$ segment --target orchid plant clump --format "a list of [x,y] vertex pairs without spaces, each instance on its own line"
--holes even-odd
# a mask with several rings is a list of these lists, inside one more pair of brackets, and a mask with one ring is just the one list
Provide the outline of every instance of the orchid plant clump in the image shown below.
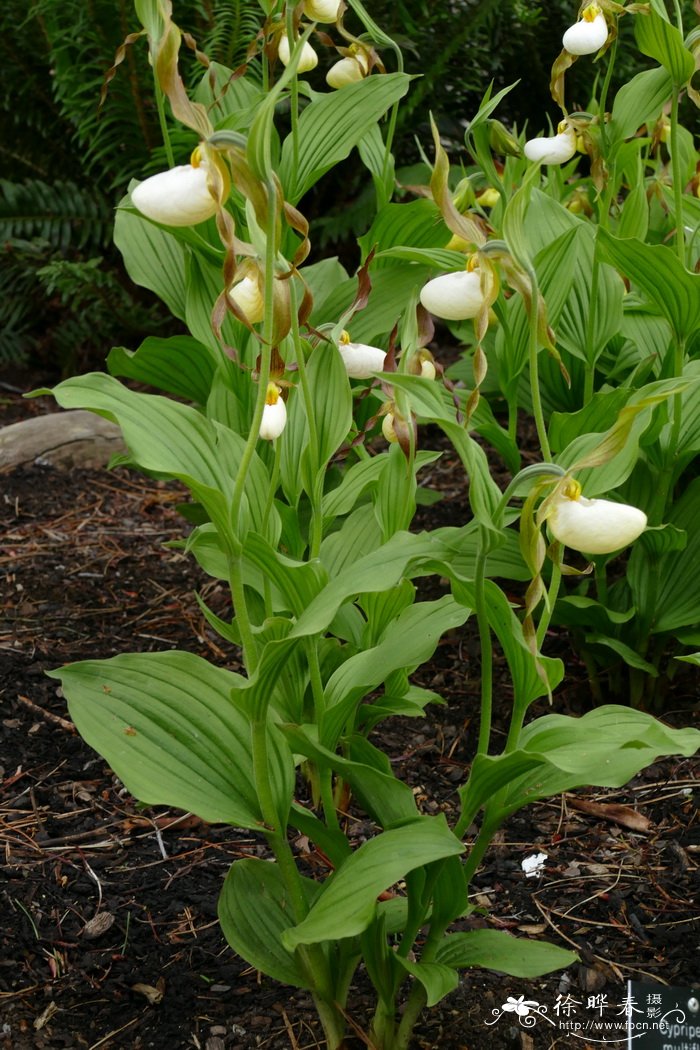
[[[586,784],[620,785],[660,755],[695,753],[700,732],[672,729],[636,708],[601,705],[580,718],[551,713],[525,724],[531,703],[556,691],[564,666],[545,652],[549,625],[591,614],[586,643],[603,645],[601,622],[625,623],[619,606],[645,589],[667,616],[658,570],[680,553],[700,557],[691,526],[697,484],[674,503],[676,486],[700,441],[696,354],[698,318],[694,206],[683,185],[692,158],[678,122],[678,98],[691,76],[692,47],[656,3],[626,8],[609,0],[583,8],[554,67],[553,92],[563,102],[564,72],[575,58],[616,46],[617,19],[634,16],[640,49],[660,63],[621,89],[608,118],[605,83],[591,111],[565,112],[556,136],[525,145],[492,116],[501,96],[487,95],[467,134],[475,167],[457,187],[436,126],[429,195],[393,204],[396,107],[409,88],[400,50],[358,0],[261,1],[263,22],[244,71],[210,64],[191,98],[179,74],[180,33],[169,0],[134,0],[150,53],[158,105],[198,137],[188,162],[134,184],[117,211],[115,238],[133,280],[158,294],[190,333],[111,352],[108,371],[68,380],[52,391],[62,406],[89,408],[121,424],[130,465],[189,487],[195,524],[184,546],[208,574],[229,583],[232,609],[226,620],[198,601],[209,626],[241,652],[242,674],[182,652],[127,654],[56,670],[78,729],[142,802],[174,806],[263,835],[273,862],[248,857],[233,863],[218,903],[222,928],[230,944],[252,967],[312,995],[330,1049],[343,1045],[353,976],[361,960],[377,995],[367,1037],[378,1050],[407,1048],[419,1014],[455,989],[462,969],[481,965],[527,978],[570,964],[573,952],[492,929],[465,930],[470,882],[498,826],[526,803]],[[426,812],[370,737],[391,716],[421,717],[441,697],[410,682],[445,634],[474,614],[481,645],[481,713],[476,753],[453,820]],[[332,258],[309,264],[310,230],[302,209],[305,194],[356,147],[373,181],[378,206],[354,276]],[[420,471],[440,454],[418,447],[424,422],[440,426],[465,464],[473,518],[462,527],[411,533]],[[495,633],[513,677],[513,710],[505,745],[491,738],[492,638]],[[448,321],[468,349],[448,376],[431,349],[433,316]],[[543,460],[522,469],[515,424],[522,409],[534,416]],[[559,595],[563,573],[588,588],[588,569],[563,564],[564,548],[593,557],[598,595]],[[290,846],[289,828],[309,839],[323,875],[310,879]],[[377,833],[358,847],[343,816],[350,803],[370,816]],[[667,97],[672,102],[670,170],[652,134]],[[621,548],[634,543],[624,590],[607,583],[606,565]],[[451,593],[432,601],[417,600],[414,579],[433,574],[448,580]],[[500,492],[477,434],[502,456],[514,479]],[[643,239],[653,224],[676,224],[676,250]],[[522,610],[514,609],[496,579],[526,583]],[[618,639],[608,645],[638,670],[646,655]],[[117,378],[133,377],[175,397],[133,391]],[[579,175],[575,155],[580,140],[590,160],[591,177]],[[507,406],[507,427],[492,412],[496,397]],[[318,47],[330,68],[324,92]]]

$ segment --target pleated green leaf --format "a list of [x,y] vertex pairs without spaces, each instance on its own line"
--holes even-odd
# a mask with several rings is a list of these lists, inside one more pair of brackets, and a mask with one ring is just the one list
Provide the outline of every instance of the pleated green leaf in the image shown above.
[[[685,549],[672,551],[659,558],[658,567],[650,566],[640,581],[636,577],[629,577],[639,608],[646,607],[639,602],[648,586],[653,587],[654,615],[651,628],[653,633],[666,632],[700,624],[700,588],[697,583],[700,578],[700,531],[697,524],[700,517],[700,479],[694,479],[687,487],[669,515],[669,523],[688,534]],[[658,590],[653,579],[648,579],[649,570],[653,574],[658,571]],[[637,593],[639,587],[643,588],[641,595]]]
[[596,240],[593,227],[579,223],[577,234],[578,241],[575,265],[571,270],[567,267],[559,274],[568,276],[570,282],[568,295],[560,311],[556,328],[558,341],[568,352],[584,361],[590,356],[590,364],[595,363],[609,339],[619,331],[622,319],[623,298],[625,293],[625,287],[621,278],[611,266],[603,264],[599,266],[594,322],[590,348],[587,344],[587,331],[589,322]]
[[415,819],[419,816],[414,795],[409,785],[397,779],[393,773],[378,769],[366,763],[347,759],[319,743],[314,737],[315,727],[288,725],[280,727],[291,749],[311,760],[320,767],[334,769],[352,788],[353,794],[364,811],[383,828]]
[[423,817],[399,828],[384,831],[364,844],[350,856],[325,884],[306,918],[300,924],[285,931],[281,937],[289,951],[301,944],[311,944],[355,935],[367,928],[376,914],[378,896],[414,869],[449,856],[460,855],[465,848],[449,829],[443,815],[436,817]]
[[493,971],[499,971],[514,977],[531,978],[570,966],[578,960],[578,954],[543,941],[531,941],[521,937],[515,937],[503,931],[482,929],[448,935],[440,944],[436,954],[437,961],[447,966],[460,969],[478,966]]
[[174,315],[182,320],[185,316],[186,282],[185,274],[186,250],[174,235],[150,222],[130,207],[121,206],[116,210],[114,233],[114,242],[122,255],[127,272],[135,283],[152,291],[162,299]]
[[416,510],[416,476],[399,446],[394,444],[385,460],[376,491],[375,513],[382,530],[383,540],[388,540],[395,532],[409,528]]
[[326,709],[321,720],[321,740],[325,746],[333,748],[347,723],[353,719],[355,709],[359,700],[386,679],[391,672],[403,668],[413,670],[432,656],[442,635],[449,629],[461,625],[467,620],[471,610],[458,603],[449,595],[436,601],[416,603],[405,609],[387,629],[382,640],[377,646],[358,653],[344,662],[329,679],[324,693]]
[[613,105],[610,131],[613,141],[619,142],[632,136],[642,125],[653,124],[661,113],[664,105],[671,98],[672,86],[671,75],[663,68],[659,67],[639,73],[621,87],[617,93]]
[[131,378],[180,397],[203,404],[207,401],[217,363],[216,358],[208,348],[190,336],[181,335],[168,338],[147,337],[136,352],[132,352],[123,347],[114,347],[107,357],[107,366],[111,375]]
[[283,142],[280,175],[286,198],[294,204],[331,168],[347,158],[351,151],[393,104],[406,95],[411,77],[402,73],[393,73],[372,77],[317,98],[304,109],[299,120],[298,161],[295,165],[291,134]]
[[[390,203],[378,212],[368,232],[357,240],[365,257],[373,247],[377,247],[380,256],[389,250],[398,246],[428,249],[436,249],[443,248],[449,239],[449,233],[442,219],[441,213],[434,201],[423,198],[407,203]],[[454,268],[464,268],[464,255],[460,253],[450,252],[447,257],[455,257]]]
[[[126,388],[114,378],[100,373],[92,373],[62,382],[51,392],[63,408],[85,408],[116,421],[120,426],[134,462],[145,470],[182,480],[206,508],[224,542],[229,530],[228,504],[245,443],[241,436],[207,419],[194,408],[161,396],[138,393]],[[245,487],[251,524],[262,531],[265,518],[265,501],[268,478],[266,469],[258,456],[254,455]],[[279,533],[279,518],[274,510],[267,522],[269,537],[274,543]]]
[[[388,335],[405,310],[407,302],[425,283],[431,274],[430,267],[422,260],[425,265],[398,263],[378,268],[371,267],[370,272],[372,287],[368,308],[357,313],[352,319],[348,326],[353,341],[376,345],[376,340]],[[335,289],[312,314],[311,321],[315,327],[325,323],[336,324],[345,310],[349,308],[355,299],[358,285],[356,277],[339,284]]]
[[680,31],[666,19],[661,17],[652,7],[647,13],[641,11],[635,16],[634,23],[636,40],[641,52],[659,62],[670,75],[678,87],[684,86],[695,70],[694,56],[685,48]]
[[402,956],[395,955],[395,961],[413,977],[422,984],[426,992],[426,1006],[431,1007],[437,1004],[457,987],[459,982],[459,976],[457,970],[453,967],[440,962],[414,962]]
[[[498,638],[507,661],[513,683],[515,709],[520,711],[548,692],[547,683],[550,691],[555,689],[564,677],[564,665],[560,659],[540,656],[537,662],[524,636],[523,627],[502,590],[492,580],[486,580],[486,609],[490,626]],[[453,581],[453,592],[460,603],[473,607],[476,603],[473,582]]]
[[[247,857],[235,862],[230,868],[219,897],[218,914],[223,932],[229,944],[238,955],[255,968],[283,984],[305,989],[311,989],[309,977],[294,954],[282,945],[282,935],[293,923],[293,909],[278,864]],[[309,904],[321,888],[312,880],[300,876],[304,894]]]
[[318,462],[325,472],[326,463],[338,449],[347,436],[352,423],[352,394],[344,364],[340,355],[334,346],[326,342],[321,342],[310,356],[307,367],[307,374],[313,402],[318,436]]
[[700,274],[692,274],[685,269],[672,249],[665,245],[649,245],[633,238],[620,240],[601,228],[598,232],[598,244],[601,258],[608,262],[633,281],[654,303],[658,309],[670,322],[678,338],[684,340],[694,334],[700,326]]
[[[48,673],[50,677],[60,679],[71,716],[83,738],[106,759],[113,770],[135,797],[146,804],[175,806],[212,822],[226,822],[242,828],[258,829],[262,820],[254,787],[249,719],[231,700],[232,689],[245,685],[244,679],[191,654],[175,651],[166,653],[124,654],[107,660],[78,662]],[[280,765],[273,760],[270,776],[280,785]]]
[[537,799],[550,797],[583,785],[619,787],[659,757],[673,754],[693,755],[700,746],[700,731],[693,729],[671,729],[644,712],[611,705],[596,709],[580,718],[558,715],[549,715],[531,722],[521,733],[517,750],[498,756],[478,756],[473,763],[469,781],[460,791],[463,808],[463,819],[470,823],[480,808],[486,806],[488,824],[494,828],[508,815]]

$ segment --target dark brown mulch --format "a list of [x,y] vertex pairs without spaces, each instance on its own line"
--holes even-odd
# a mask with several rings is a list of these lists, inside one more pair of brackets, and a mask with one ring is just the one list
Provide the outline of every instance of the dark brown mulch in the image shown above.
[[[227,595],[178,551],[163,546],[184,533],[176,507],[183,493],[176,487],[121,471],[60,474],[34,469],[2,478],[5,546],[0,559],[4,621],[0,633],[2,795],[0,833],[4,853],[2,951],[0,955],[0,1045],[9,1048],[151,1048],[155,1050],[316,1047],[322,1044],[309,997],[259,976],[229,950],[217,926],[216,899],[226,868],[238,857],[263,852],[253,836],[169,811],[139,808],[99,757],[74,734],[55,684],[43,671],[74,659],[179,646],[235,668],[235,653],[205,626],[192,593],[196,589],[224,616]],[[658,763],[619,791],[584,791],[527,808],[509,821],[475,879],[473,924],[549,939],[579,951],[583,962],[563,974],[528,982],[479,971],[465,975],[459,989],[426,1017],[416,1033],[416,1046],[477,1050],[571,1045],[571,1037],[538,1029],[527,1034],[509,1014],[490,1029],[485,1023],[509,995],[553,1005],[558,993],[582,1001],[600,993],[619,1003],[627,977],[684,985],[697,980],[698,872],[697,762],[669,760]],[[379,739],[428,812],[452,809],[473,752],[479,679],[476,645],[469,629],[443,642],[418,678],[447,699],[426,721],[385,723]],[[433,476],[446,499],[432,511],[444,523],[460,523],[467,507],[457,464],[444,457]],[[580,710],[582,682],[572,677],[556,694],[557,711]],[[544,876],[526,880],[520,865],[526,855],[541,851],[548,854]],[[361,977],[349,1010],[356,1024],[367,1024],[367,1003]],[[509,705],[506,679],[499,681],[500,726]]]

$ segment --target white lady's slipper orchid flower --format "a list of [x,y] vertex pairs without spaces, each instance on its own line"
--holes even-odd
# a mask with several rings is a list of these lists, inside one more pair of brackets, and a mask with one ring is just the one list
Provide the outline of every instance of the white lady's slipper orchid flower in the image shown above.
[[264,314],[264,298],[261,293],[257,280],[246,275],[237,283],[230,288],[228,292],[229,299],[237,305],[247,317],[252,325],[263,320]]
[[304,13],[309,20],[324,23],[334,23],[337,19],[340,7],[340,0],[305,0],[304,5]]
[[582,13],[581,19],[572,26],[567,29],[563,36],[563,47],[570,54],[578,56],[596,54],[608,39],[608,28],[606,20],[599,6],[594,3],[587,6]]
[[343,331],[339,341],[339,351],[348,376],[355,379],[367,379],[372,377],[373,373],[383,371],[386,352],[378,348],[363,344],[351,342],[348,332]]
[[633,506],[602,499],[590,499],[581,495],[581,486],[577,481],[571,481],[564,491],[555,501],[547,517],[547,522],[554,538],[569,548],[583,553],[595,555],[612,553],[636,540],[646,528],[648,518],[644,512]]
[[481,288],[480,271],[476,268],[443,275],[429,281],[420,292],[420,303],[431,313],[440,318],[453,321],[475,318],[483,306],[484,298]]
[[553,136],[535,138],[527,141],[524,147],[524,155],[531,161],[546,164],[562,164],[568,162],[576,152],[576,132],[563,122],[559,126],[558,133]]
[[[307,72],[315,68],[318,63],[318,56],[307,40],[303,45],[297,68],[297,73],[300,74]],[[288,36],[284,35],[279,40],[278,52],[279,58],[283,65],[287,66],[290,60],[292,48]]]
[[286,405],[281,396],[281,389],[273,381],[268,384],[265,403],[259,431],[259,438],[271,441],[280,436],[284,430],[287,419]]
[[217,209],[217,201],[208,189],[207,167],[204,163],[183,165],[158,173],[142,181],[131,193],[132,204],[146,217],[163,225],[181,227],[195,225],[215,216]]
[[368,75],[369,67],[366,57],[359,51],[357,54],[343,58],[330,67],[326,75],[326,81],[330,87],[337,90],[349,84],[361,81]]
[[421,371],[420,373],[421,377],[431,380],[435,380],[437,372],[433,361],[428,359],[421,360]]

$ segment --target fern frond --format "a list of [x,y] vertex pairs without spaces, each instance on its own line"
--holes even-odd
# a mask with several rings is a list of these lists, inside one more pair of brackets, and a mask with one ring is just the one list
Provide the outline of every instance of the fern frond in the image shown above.
[[68,181],[59,181],[49,184],[39,179],[17,183],[2,179],[0,183],[0,241],[9,241],[19,238],[29,241],[37,238],[49,243],[54,250],[64,251],[68,248],[83,249],[88,246],[99,247],[109,242],[112,228],[112,212],[102,194],[92,187],[85,188]]
[[[200,45],[212,61],[216,61],[232,69],[236,69],[245,62],[248,45],[255,39],[261,24],[261,10],[258,0],[210,0],[206,2],[199,0],[196,4],[197,12],[202,24],[200,35]],[[184,21],[185,14],[184,10],[177,16]]]

